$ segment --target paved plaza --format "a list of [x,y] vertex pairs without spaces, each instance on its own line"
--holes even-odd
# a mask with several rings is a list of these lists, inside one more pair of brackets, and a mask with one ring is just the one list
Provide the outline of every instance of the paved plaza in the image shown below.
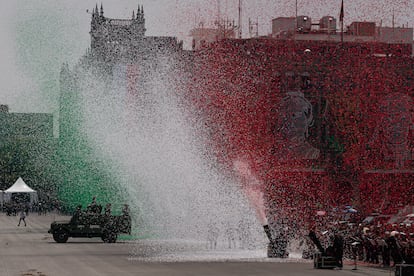
[[18,218],[0,213],[0,276],[7,276],[89,276],[112,275],[116,276],[143,275],[169,275],[173,276],[194,275],[200,276],[205,275],[277,275],[296,276],[315,275],[319,276],[332,275],[359,275],[386,276],[395,275],[391,271],[373,267],[359,266],[357,270],[351,270],[355,267],[350,263],[346,265],[343,270],[315,270],[311,262],[300,259],[291,258],[282,260],[259,257],[261,253],[236,250],[218,249],[214,251],[208,250],[202,246],[180,245],[180,241],[170,242],[165,242],[146,240],[120,240],[114,244],[106,244],[97,238],[90,239],[86,238],[79,239],[70,238],[66,244],[55,243],[50,234],[46,233],[52,220],[63,220],[68,218],[52,214],[41,216],[30,214],[27,218],[27,227],[21,226],[17,228]]

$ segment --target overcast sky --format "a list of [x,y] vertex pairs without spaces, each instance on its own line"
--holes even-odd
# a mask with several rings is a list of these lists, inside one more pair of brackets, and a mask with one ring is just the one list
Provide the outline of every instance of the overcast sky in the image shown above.
[[[133,10],[137,9],[138,4],[144,6],[147,35],[176,36],[188,45],[190,29],[202,21],[207,25],[214,21],[219,13],[222,17],[237,20],[238,0],[133,0],[105,0],[101,2],[94,0],[0,0],[0,81],[1,85],[0,104],[9,104],[11,112],[52,112],[56,111],[59,70],[62,63],[67,61],[71,66],[84,54],[89,45],[90,15],[86,12],[92,10],[95,5],[103,3],[105,16],[112,18],[130,18]],[[353,21],[374,21],[385,26],[391,26],[393,12],[396,26],[407,25],[411,28],[414,24],[414,16],[410,14],[414,9],[414,0],[401,1],[371,0],[344,0],[345,16],[345,24],[349,24]],[[271,32],[271,19],[280,16],[293,16],[295,12],[295,1],[281,0],[243,0],[243,34],[247,35],[247,23],[249,18],[259,22],[259,33],[263,35]],[[339,16],[341,0],[298,0],[298,14],[307,15],[316,20],[325,15]]]

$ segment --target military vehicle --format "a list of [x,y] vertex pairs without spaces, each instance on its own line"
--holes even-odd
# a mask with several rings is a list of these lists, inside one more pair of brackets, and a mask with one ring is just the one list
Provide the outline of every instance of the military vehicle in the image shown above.
[[104,214],[101,214],[101,209],[99,205],[97,209],[89,208],[83,212],[79,206],[69,221],[53,221],[48,232],[53,235],[53,239],[58,243],[66,243],[69,237],[85,237],[89,238],[96,237],[100,237],[106,243],[115,243],[119,234],[122,233],[131,234],[131,218],[127,207],[123,209],[122,214],[118,216],[112,214],[106,210]]

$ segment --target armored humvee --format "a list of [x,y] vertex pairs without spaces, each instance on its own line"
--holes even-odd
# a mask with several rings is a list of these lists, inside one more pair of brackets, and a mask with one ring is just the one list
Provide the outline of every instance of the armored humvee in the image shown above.
[[79,207],[69,221],[55,221],[52,223],[48,232],[53,235],[53,239],[58,243],[66,243],[69,237],[85,237],[89,238],[96,237],[100,237],[105,243],[115,243],[119,234],[122,233],[131,234],[131,218],[128,211],[123,210],[122,214],[118,216],[112,215],[107,213],[103,214],[100,213],[101,208],[98,208],[99,212],[94,210],[82,211]]

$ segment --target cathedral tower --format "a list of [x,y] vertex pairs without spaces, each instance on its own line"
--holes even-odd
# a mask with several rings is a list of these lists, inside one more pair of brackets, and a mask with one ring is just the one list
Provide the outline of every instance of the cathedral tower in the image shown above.
[[98,59],[105,61],[112,60],[118,58],[134,51],[138,47],[142,46],[142,42],[144,39],[146,30],[145,25],[144,9],[142,5],[138,7],[137,11],[132,11],[132,19],[113,19],[105,17],[102,3],[100,9],[98,9],[98,5],[93,9],[92,14],[90,36],[91,34],[91,54]]

